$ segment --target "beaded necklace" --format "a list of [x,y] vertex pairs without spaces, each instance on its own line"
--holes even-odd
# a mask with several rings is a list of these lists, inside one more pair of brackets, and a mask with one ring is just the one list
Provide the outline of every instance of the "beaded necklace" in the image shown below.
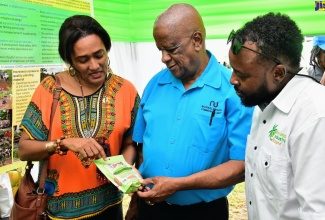
[[[89,106],[85,100],[85,98],[83,88],[81,84],[80,78],[77,76],[78,81],[81,93],[84,106],[85,116],[86,125],[86,129],[83,130],[85,138],[91,138],[93,134],[94,128],[91,128],[90,122],[88,121],[92,120],[89,118],[91,113],[90,113],[89,109],[90,105]],[[106,155],[107,156],[109,157],[110,155],[110,145],[104,142],[106,138],[102,137],[97,137],[96,140],[103,148]],[[102,182],[106,182],[108,181],[105,175],[97,168],[96,169],[96,175],[98,179]],[[105,85],[102,85],[101,89],[105,88]],[[87,160],[94,160],[89,158],[88,158]],[[87,168],[90,166],[89,165],[85,167]],[[106,82],[106,77],[105,80]]]
[[89,138],[92,137],[93,131],[93,127],[92,129],[89,120],[90,122],[90,114],[88,105],[86,101],[85,102],[85,98],[82,85],[81,86],[81,82],[79,76],[77,76],[78,82],[79,82],[79,86],[81,91],[83,103],[84,104],[85,118],[86,129],[83,130],[85,138]]

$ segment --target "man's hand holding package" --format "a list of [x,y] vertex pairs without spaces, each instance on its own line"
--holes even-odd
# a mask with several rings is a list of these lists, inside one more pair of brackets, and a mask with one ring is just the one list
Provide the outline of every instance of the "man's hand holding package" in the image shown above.
[[[143,185],[147,187],[143,188],[139,187],[139,191],[137,191],[138,196],[143,199],[147,201],[150,201],[150,203],[157,203],[161,202],[165,200],[172,195],[177,191],[178,185],[175,180],[177,179],[160,176],[161,177],[148,178],[141,181],[142,186]],[[151,190],[148,186],[149,186],[152,185],[152,186]]]

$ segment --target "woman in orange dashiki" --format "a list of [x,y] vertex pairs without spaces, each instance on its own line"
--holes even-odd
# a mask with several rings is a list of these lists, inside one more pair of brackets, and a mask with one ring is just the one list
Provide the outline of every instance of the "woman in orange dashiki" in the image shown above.
[[[111,41],[109,35],[96,20],[88,16],[78,15],[66,19],[60,28],[59,37],[59,52],[61,57],[70,68],[66,71],[55,74],[60,79],[62,88],[58,104],[54,114],[54,119],[52,125],[50,125],[51,108],[55,86],[55,77],[47,76],[37,88],[28,106],[21,124],[22,133],[19,145],[19,156],[22,160],[35,161],[40,161],[40,171],[42,167],[42,161],[48,159],[48,170],[45,188],[49,195],[47,209],[47,213],[50,219],[105,219],[122,220],[122,204],[123,194],[101,174],[94,164],[94,159],[122,154],[128,163],[133,164],[136,157],[135,146],[131,139],[135,117],[139,104],[139,97],[135,88],[129,81],[114,74],[109,67],[108,51],[111,47]],[[52,141],[47,141],[50,129]]]

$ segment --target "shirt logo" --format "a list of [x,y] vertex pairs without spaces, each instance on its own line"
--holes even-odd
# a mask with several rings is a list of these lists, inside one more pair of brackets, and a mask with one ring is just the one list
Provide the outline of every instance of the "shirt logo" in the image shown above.
[[315,1],[315,11],[325,11],[325,1]]
[[213,101],[210,101],[209,105],[202,105],[201,108],[202,111],[211,112],[213,112],[214,110],[215,114],[221,114],[222,112],[222,108],[217,108],[219,104],[219,103],[212,100]]
[[269,137],[272,142],[278,145],[281,145],[285,143],[286,141],[286,134],[280,132],[277,127],[279,126],[276,124],[275,123],[273,127],[269,132]]

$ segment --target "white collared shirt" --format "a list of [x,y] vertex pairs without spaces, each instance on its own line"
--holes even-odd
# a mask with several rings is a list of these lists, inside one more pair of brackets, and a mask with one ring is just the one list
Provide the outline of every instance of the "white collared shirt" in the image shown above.
[[308,220],[325,220],[325,87],[318,84],[307,77],[295,76],[285,87],[277,97],[262,111],[257,106],[255,109],[251,131],[247,141],[245,178],[246,184],[246,197],[249,220],[295,220],[299,219]]

